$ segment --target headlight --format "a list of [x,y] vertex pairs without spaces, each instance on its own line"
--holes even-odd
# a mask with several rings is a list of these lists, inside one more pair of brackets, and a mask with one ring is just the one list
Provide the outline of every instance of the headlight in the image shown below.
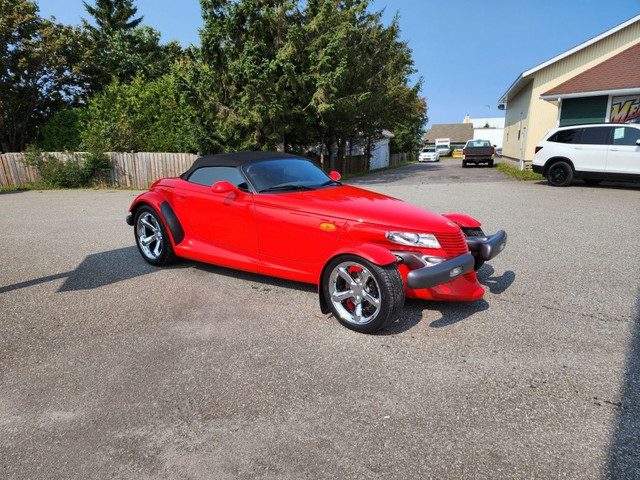
[[416,246],[430,248],[442,248],[435,236],[431,234],[422,234],[406,232],[387,232],[386,238],[392,242],[403,245]]

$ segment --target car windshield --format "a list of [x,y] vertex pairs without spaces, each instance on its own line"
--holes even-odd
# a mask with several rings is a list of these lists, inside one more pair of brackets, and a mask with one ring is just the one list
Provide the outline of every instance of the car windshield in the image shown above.
[[266,160],[250,164],[244,167],[246,175],[258,193],[283,192],[310,190],[332,185],[341,185],[332,179],[310,161],[303,159],[288,159]]
[[425,152],[434,152],[437,150],[434,148],[428,148],[423,151]]

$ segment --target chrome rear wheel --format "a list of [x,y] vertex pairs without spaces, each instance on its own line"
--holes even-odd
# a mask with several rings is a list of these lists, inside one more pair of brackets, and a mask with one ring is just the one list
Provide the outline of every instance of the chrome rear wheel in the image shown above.
[[158,221],[152,213],[148,212],[144,212],[143,214],[139,215],[136,227],[137,240],[143,255],[150,260],[157,260],[162,253],[163,239],[162,231]]
[[174,252],[170,238],[160,216],[154,209],[146,205],[139,208],[135,213],[134,232],[137,246],[143,258],[149,263],[156,266],[166,265],[174,262],[178,259]]

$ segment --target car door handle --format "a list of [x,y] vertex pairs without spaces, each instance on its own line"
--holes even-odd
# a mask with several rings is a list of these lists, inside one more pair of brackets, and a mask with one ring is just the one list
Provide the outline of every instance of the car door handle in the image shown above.
[[185,201],[187,198],[187,196],[185,195],[177,195],[177,200],[180,201]]

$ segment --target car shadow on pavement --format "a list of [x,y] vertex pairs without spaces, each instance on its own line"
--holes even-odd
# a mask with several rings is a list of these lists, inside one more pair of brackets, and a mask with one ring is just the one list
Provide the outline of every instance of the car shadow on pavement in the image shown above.
[[74,270],[54,274],[6,286],[0,288],[0,294],[61,279],[65,280],[58,292],[88,290],[97,288],[151,273],[157,269],[146,263],[137,252],[137,247],[133,246],[88,255]]
[[395,321],[392,325],[380,331],[380,335],[394,335],[408,331],[422,321],[424,312],[429,311],[439,312],[441,317],[428,323],[430,328],[442,328],[455,324],[468,318],[479,312],[489,308],[489,304],[483,299],[473,302],[464,303],[454,302],[442,302],[411,299],[406,299],[403,311],[399,319]]
[[516,276],[514,272],[509,270],[504,272],[501,276],[495,276],[495,270],[491,265],[485,264],[476,273],[479,283],[484,286],[489,288],[490,293],[498,295],[501,294],[508,289],[515,280]]
[[[578,187],[591,189],[594,190],[602,189],[621,190],[640,190],[640,182],[612,182],[606,181],[596,184],[590,184],[577,178],[573,183],[566,188]],[[532,182],[533,184],[552,188],[559,188],[557,187],[553,187],[545,180],[541,180]]]
[[636,305],[636,311],[632,326],[631,339],[628,349],[624,375],[624,383],[621,390],[620,402],[612,401],[600,401],[616,409],[616,422],[609,450],[606,478],[616,479],[629,478],[640,479],[640,417],[640,291]]
[[[69,275],[59,291],[68,291],[89,290],[109,285],[145,275],[159,270],[143,260],[139,254],[136,246],[132,246],[89,255]],[[170,268],[180,267],[179,263]]]
[[[489,308],[489,303],[483,299],[473,302],[444,302],[407,299],[401,317],[389,327],[379,332],[382,334],[393,335],[409,330],[422,321],[424,311],[438,311],[442,314],[439,319],[433,321],[428,325],[432,328],[442,328],[455,324]],[[491,265],[485,264],[476,272],[479,283],[488,288],[492,294],[499,295],[506,291],[513,283],[515,279],[515,272],[507,271],[499,276],[495,276],[495,270]]]
[[191,267],[214,274],[251,282],[258,284],[262,286],[266,285],[274,287],[278,287],[305,292],[312,292],[317,294],[317,288],[315,285],[304,283],[263,275],[256,273],[233,269],[211,264],[196,262],[195,261],[183,260]]

